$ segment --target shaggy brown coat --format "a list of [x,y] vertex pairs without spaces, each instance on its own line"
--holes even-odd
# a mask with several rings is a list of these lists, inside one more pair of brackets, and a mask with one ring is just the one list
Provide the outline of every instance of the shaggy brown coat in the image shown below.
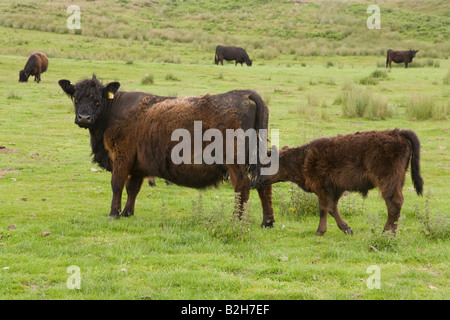
[[395,232],[404,198],[402,192],[405,179],[405,174],[411,160],[411,171],[413,183],[418,195],[422,195],[423,187],[423,182],[420,172],[420,143],[414,131],[397,129],[389,131],[369,131],[337,136],[332,138],[321,138],[299,147],[287,149],[279,153],[279,170],[277,174],[270,176],[259,176],[256,182],[256,186],[261,186],[283,181],[289,181],[297,184],[305,191],[315,193],[319,198],[320,221],[316,234],[323,235],[327,229],[326,221],[328,212],[334,217],[339,228],[346,233],[352,233],[352,230],[339,214],[337,206],[339,199],[345,191],[358,191],[365,197],[370,189],[379,188],[381,194],[387,205],[388,217],[384,230]]
[[[179,98],[159,102],[148,108],[152,102],[150,97],[145,97],[137,108],[132,109],[125,119],[107,128],[104,134],[104,144],[112,163],[112,174],[111,183],[113,194],[110,217],[117,218],[121,210],[121,197],[123,188],[127,180],[127,187],[128,199],[121,216],[133,215],[134,209],[134,203],[141,186],[143,178],[149,176],[155,176],[171,181],[175,184],[195,188],[203,188],[216,185],[228,174],[240,201],[236,209],[239,215],[242,213],[243,205],[249,200],[250,182],[248,175],[250,166],[246,164],[237,164],[236,158],[233,164],[226,164],[226,129],[253,129],[257,131],[261,129],[267,129],[268,121],[268,110],[263,100],[255,92],[247,90],[236,90],[221,95]],[[172,150],[180,141],[171,141],[172,134],[176,129],[185,128],[194,137],[194,121],[202,121],[202,134],[207,130],[213,128],[220,130],[224,138],[223,164],[190,164],[174,164],[171,157]],[[272,226],[274,221],[271,194],[272,186],[262,186],[258,191],[263,209],[263,221],[262,226]],[[209,143],[203,141],[203,150]],[[194,147],[190,158],[194,159]],[[259,169],[255,165],[254,172]]]
[[35,76],[34,80],[38,83],[41,81],[40,75],[47,70],[48,66],[48,60],[47,56],[43,53],[39,52],[36,52],[29,56],[29,57],[23,70],[19,71],[19,82],[27,82],[30,75],[31,76]]

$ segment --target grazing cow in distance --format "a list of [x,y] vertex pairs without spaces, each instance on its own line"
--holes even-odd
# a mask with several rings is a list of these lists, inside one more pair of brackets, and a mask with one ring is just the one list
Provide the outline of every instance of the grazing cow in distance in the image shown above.
[[29,57],[23,70],[20,70],[19,75],[19,82],[27,82],[30,75],[31,76],[35,76],[34,80],[38,83],[42,80],[41,79],[40,75],[47,70],[48,66],[48,60],[47,56],[43,53],[39,52],[35,52],[29,56]]
[[[90,79],[86,79],[74,85],[68,80],[60,80],[59,84],[65,93],[69,95],[74,102],[75,108],[89,108],[89,112],[95,110],[101,106],[108,109],[108,122],[102,123],[106,126],[110,126],[116,121],[122,120],[126,114],[133,106],[137,106],[144,97],[149,96],[153,102],[160,101],[167,99],[171,99],[174,97],[164,97],[142,92],[116,92],[120,85],[114,82],[105,87],[98,81],[95,75]],[[102,168],[108,171],[112,170],[111,160],[104,146],[102,130],[94,130],[91,125],[92,118],[76,111],[75,123],[84,128],[89,128],[91,135],[91,143],[92,153],[94,157],[93,162],[97,164]],[[149,177],[148,182],[150,186],[156,186],[154,177]],[[167,180],[165,184],[170,184]]]
[[253,186],[258,187],[284,181],[289,181],[295,183],[305,191],[315,193],[319,200],[320,222],[315,235],[323,235],[327,229],[327,213],[331,214],[336,221],[339,228],[348,235],[354,232],[339,214],[337,206],[339,199],[345,191],[353,191],[360,192],[365,198],[369,190],[378,187],[387,206],[388,217],[383,231],[390,231],[395,233],[403,202],[402,188],[405,180],[405,174],[411,161],[411,172],[413,184],[418,195],[422,195],[423,189],[423,180],[420,174],[420,143],[418,137],[412,130],[395,130],[359,132],[330,138],[320,138],[297,148],[289,148],[279,153],[279,172],[273,175],[260,175]]
[[243,48],[231,46],[220,46],[220,45],[216,47],[215,56],[215,63],[217,66],[220,62],[223,66],[223,60],[230,61],[235,60],[235,67],[239,62],[241,65],[242,66],[244,62],[248,65],[246,66],[252,66],[252,61],[249,57],[247,53]]
[[[226,129],[253,129],[257,132],[268,127],[268,107],[258,94],[249,90],[236,90],[222,94],[170,99],[162,99],[151,95],[144,96],[139,106],[129,111],[122,120],[116,121],[111,118],[113,114],[113,103],[109,101],[96,103],[96,99],[91,98],[87,92],[100,90],[104,96],[114,95],[114,99],[119,99],[117,91],[120,85],[117,81],[103,86],[96,82],[97,89],[86,90],[85,86],[93,80],[85,80],[75,85],[70,84],[67,80],[60,80],[60,84],[64,91],[74,98],[77,124],[82,127],[89,128],[94,159],[108,159],[104,165],[112,172],[111,184],[113,195],[109,217],[114,218],[130,216],[134,214],[135,201],[141,187],[144,177],[153,176],[163,178],[179,185],[195,188],[203,188],[216,185],[228,174],[240,199],[236,211],[240,214],[244,205],[248,200],[250,189],[250,180],[247,174],[257,175],[258,165],[250,166],[247,157],[245,163],[223,164],[218,163],[206,164],[204,160],[199,163],[189,164],[185,163],[175,164],[172,159],[172,149],[179,143],[171,140],[173,132],[178,129],[186,130],[194,137],[194,121],[202,121],[202,134],[209,129],[219,130],[224,134]],[[263,210],[263,226],[273,226],[272,186],[258,188]],[[125,208],[121,212],[121,196],[125,182],[128,196]],[[101,157],[97,157],[96,145],[101,145]],[[185,154],[193,160],[195,156],[192,149],[192,154]],[[208,145],[203,140],[202,149]]]
[[405,63],[405,68],[409,67],[408,66],[408,63],[411,63],[416,54],[419,50],[399,51],[394,51],[390,49],[387,52],[386,68],[389,66],[390,69],[392,61],[396,63]]

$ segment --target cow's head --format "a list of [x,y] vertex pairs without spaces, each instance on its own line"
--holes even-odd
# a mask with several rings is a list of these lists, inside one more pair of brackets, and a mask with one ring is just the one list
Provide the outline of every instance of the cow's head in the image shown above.
[[419,50],[411,50],[410,49],[409,54],[410,59],[414,58],[416,54]]
[[20,70],[19,75],[19,82],[27,82],[29,77],[29,74],[26,73],[25,70]]
[[98,81],[94,75],[91,79],[86,79],[81,81],[74,85],[68,80],[63,79],[58,82],[60,86],[67,95],[69,95],[74,102],[75,112],[75,123],[82,128],[91,128],[95,126],[98,119],[103,110],[109,107],[109,101],[114,99],[114,96],[121,84],[117,82],[112,82],[104,86]]
[[252,60],[248,59],[246,61],[247,66],[252,66]]

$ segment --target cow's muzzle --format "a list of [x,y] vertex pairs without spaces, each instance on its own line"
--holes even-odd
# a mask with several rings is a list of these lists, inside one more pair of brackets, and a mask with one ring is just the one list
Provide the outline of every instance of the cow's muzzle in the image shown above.
[[86,115],[78,114],[76,116],[75,123],[81,127],[86,128],[90,127],[92,124],[92,118],[90,115]]

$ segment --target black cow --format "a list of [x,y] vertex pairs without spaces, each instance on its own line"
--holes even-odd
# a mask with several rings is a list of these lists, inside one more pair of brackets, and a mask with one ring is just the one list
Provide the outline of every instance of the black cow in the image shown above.
[[215,58],[215,63],[217,66],[220,62],[223,66],[223,60],[230,61],[235,60],[235,67],[239,62],[241,65],[242,66],[244,62],[248,65],[246,66],[252,66],[252,61],[249,57],[245,50],[243,48],[231,46],[220,46],[220,45],[216,47]]
[[20,70],[19,75],[19,82],[27,82],[30,75],[31,76],[35,76],[34,81],[39,83],[41,79],[40,75],[47,70],[48,66],[48,59],[46,55],[40,52],[36,52],[29,56],[29,57],[23,70]]
[[419,50],[400,51],[396,51],[389,49],[387,52],[386,69],[389,65],[389,68],[391,68],[391,64],[393,60],[396,63],[405,63],[405,68],[409,67],[408,66],[408,63],[411,63],[416,54]]
[[[258,133],[261,129],[268,130],[268,107],[257,93],[247,90],[237,90],[222,94],[202,97],[192,97],[173,99],[141,93],[118,92],[121,83],[113,82],[104,86],[95,78],[81,81],[74,85],[67,80],[59,80],[59,86],[75,101],[75,123],[81,127],[90,129],[91,143],[95,163],[112,172],[113,199],[109,218],[134,215],[135,200],[145,176],[156,176],[172,181],[177,184],[195,188],[203,188],[219,183],[229,174],[240,201],[236,209],[240,213],[249,196],[250,182],[247,174],[249,169],[255,177],[258,171],[258,165],[252,167],[249,163],[223,164],[174,164],[171,160],[171,150],[176,143],[171,141],[171,135],[175,129],[184,128],[191,130],[195,121],[203,121],[203,130],[217,128],[224,132],[227,128],[248,130],[254,128]],[[262,226],[269,227],[273,225],[272,186],[258,188],[263,210],[263,221]],[[127,202],[121,214],[120,196],[126,180]],[[132,108],[127,112],[120,106],[134,104],[142,98],[140,107]]]
[[[83,104],[90,108],[96,108],[88,111],[94,110],[102,106],[108,109],[108,121],[104,123],[106,127],[113,124],[115,121],[122,120],[131,107],[138,105],[143,98],[147,96],[151,97],[153,103],[167,99],[172,99],[175,97],[164,97],[142,92],[116,92],[120,85],[114,82],[109,84],[105,87],[97,80],[94,74],[92,78],[81,81],[73,86],[69,80],[60,80],[59,85],[74,101],[76,107]],[[103,133],[104,128],[97,129],[91,127],[92,118],[79,113],[76,111],[75,123],[84,128],[89,128],[91,135],[91,144],[93,157],[93,162],[97,164],[108,171],[112,170],[111,160],[105,148],[103,141]],[[155,186],[155,181],[154,177],[149,177],[148,182],[150,186]],[[171,184],[167,180],[165,184]]]

